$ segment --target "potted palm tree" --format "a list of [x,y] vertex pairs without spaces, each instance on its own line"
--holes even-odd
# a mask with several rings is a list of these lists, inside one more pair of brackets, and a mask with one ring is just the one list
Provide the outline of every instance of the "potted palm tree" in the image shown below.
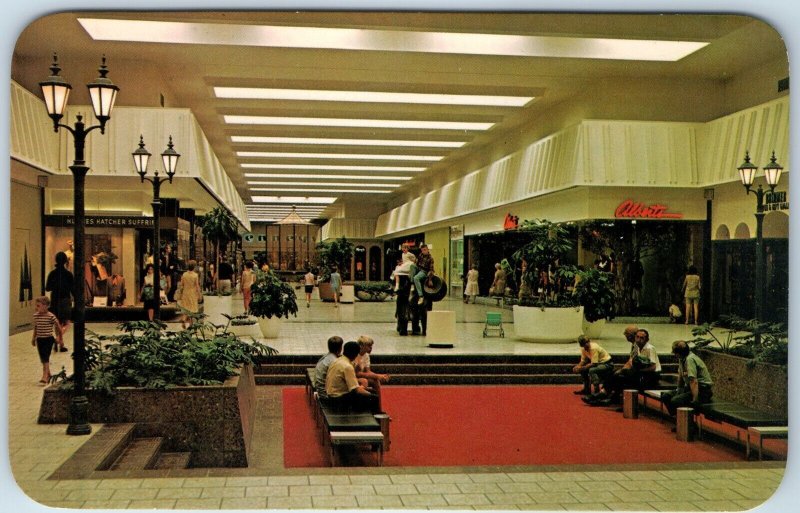
[[265,272],[258,270],[256,274],[256,278],[251,288],[250,314],[258,318],[258,323],[264,338],[273,339],[279,336],[282,318],[288,318],[290,314],[296,315],[298,310],[295,291],[291,284],[282,281],[272,270]]
[[524,220],[519,226],[519,230],[528,233],[529,241],[512,255],[515,264],[523,269],[520,279],[520,294],[517,304],[513,306],[514,327],[517,339],[541,342],[565,342],[573,340],[582,331],[583,309],[576,299],[565,289],[574,282],[576,270],[573,265],[563,265],[563,261],[574,245],[574,239],[569,229],[562,225],[546,220]]
[[[225,209],[220,206],[217,206],[201,218],[200,223],[202,227],[202,232],[205,238],[212,241],[214,245],[215,259],[215,269],[218,270],[220,265],[220,247],[223,247],[238,236],[238,232],[237,223],[234,217]],[[217,282],[216,277],[213,286],[218,292]]]
[[344,237],[330,241],[318,243],[316,247],[320,268],[320,272],[319,276],[320,280],[319,289],[320,299],[324,301],[333,301],[333,293],[329,283],[331,271],[333,267],[337,267],[341,275],[343,280],[347,280],[349,276],[350,261],[354,251],[354,244],[349,241]]
[[578,279],[573,292],[574,297],[583,308],[583,314],[584,318],[582,326],[583,333],[590,338],[599,338],[606,320],[613,316],[616,302],[616,296],[613,283],[613,275],[593,268],[588,270],[576,272]]

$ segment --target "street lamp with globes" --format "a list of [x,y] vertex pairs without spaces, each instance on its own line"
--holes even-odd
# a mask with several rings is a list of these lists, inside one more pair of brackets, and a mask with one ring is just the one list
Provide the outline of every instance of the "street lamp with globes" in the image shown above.
[[100,124],[88,127],[84,124],[82,115],[78,113],[74,127],[60,123],[67,106],[71,85],[61,77],[56,53],[54,54],[51,75],[40,84],[48,115],[52,119],[55,133],[64,128],[72,134],[74,142],[74,162],[69,168],[73,175],[74,201],[73,213],[74,219],[74,286],[73,295],[75,303],[72,318],[74,324],[73,339],[74,387],[69,409],[69,422],[66,433],[72,435],[83,435],[91,433],[91,427],[88,421],[88,401],[85,391],[85,304],[84,297],[85,275],[84,267],[85,261],[85,178],[90,168],[86,164],[84,154],[86,136],[98,127],[103,134],[107,123],[110,119],[119,88],[106,77],[108,70],[103,56],[101,65],[98,69],[99,75],[94,81],[87,84],[94,114]]
[[[756,240],[755,307],[755,316],[758,321],[763,322],[763,309],[766,298],[766,250],[763,239],[763,222],[766,211],[765,197],[766,192],[760,183],[756,190],[751,189],[759,167],[752,163],[750,159],[749,151],[746,151],[744,162],[737,168],[740,176],[741,181],[746,190],[748,195],[752,192],[756,195]],[[780,179],[783,169],[776,161],[774,150],[769,163],[763,167],[766,181],[770,188],[770,193],[773,193]]]
[[161,154],[163,164],[167,177],[159,177],[158,169],[154,171],[153,177],[146,177],[149,159],[151,155],[146,149],[141,135],[139,146],[132,154],[136,170],[140,177],[142,183],[149,181],[153,186],[153,198],[152,202],[154,221],[154,247],[153,251],[154,271],[153,277],[154,301],[154,320],[160,320],[160,205],[160,185],[166,181],[172,183],[176,170],[178,160],[180,156],[173,148],[172,136],[169,136],[168,148]]

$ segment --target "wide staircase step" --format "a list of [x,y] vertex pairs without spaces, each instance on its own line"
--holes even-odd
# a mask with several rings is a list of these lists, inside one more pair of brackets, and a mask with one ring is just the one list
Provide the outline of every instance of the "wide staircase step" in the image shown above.
[[163,441],[162,437],[152,437],[150,438],[141,438],[133,439],[127,446],[119,457],[111,466],[109,470],[143,470],[153,468],[159,456],[159,452]]
[[74,454],[66,461],[50,476],[54,479],[78,479],[86,477],[96,470],[107,470],[119,457],[133,438],[135,423],[120,423],[104,425],[76,450]]
[[161,452],[152,469],[164,470],[169,469],[184,469],[189,468],[189,464],[191,457],[191,452]]
[[[380,355],[372,357],[372,363],[376,371],[389,374],[393,385],[520,384],[581,384],[581,377],[570,371],[577,361],[577,357],[573,355]],[[262,359],[255,369],[255,381],[257,385],[304,385],[306,369],[314,366],[319,357],[314,355],[278,355]],[[677,371],[677,364],[671,354],[661,358],[664,381],[673,382]],[[623,355],[615,355],[614,362],[621,365],[628,357]]]

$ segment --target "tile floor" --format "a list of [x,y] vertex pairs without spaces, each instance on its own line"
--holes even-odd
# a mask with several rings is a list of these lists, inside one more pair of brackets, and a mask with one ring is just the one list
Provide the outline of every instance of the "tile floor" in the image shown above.
[[[42,389],[37,383],[41,369],[28,331],[10,336],[8,356],[8,452],[10,463],[6,500],[18,501],[24,511],[42,507],[118,509],[376,509],[699,511],[741,511],[757,507],[772,496],[784,477],[784,462],[739,462],[732,464],[704,464],[596,467],[366,468],[283,469],[281,440],[273,440],[256,450],[255,459],[261,463],[247,469],[195,469],[180,477],[138,478],[91,480],[53,480],[47,478],[88,438],[67,436],[63,425],[37,425],[36,420]],[[400,337],[393,331],[393,303],[358,303],[334,308],[332,304],[314,301],[309,309],[301,302],[299,315],[285,323],[281,339],[267,342],[287,354],[322,354],[328,336],[337,334],[348,340],[367,333],[376,340],[375,355],[398,353],[427,354],[443,351],[427,348],[423,337]],[[456,311],[459,340],[450,352],[478,354],[577,354],[574,344],[538,344],[514,340],[510,311],[502,311],[507,331],[506,338],[482,338],[484,313],[497,307],[465,304],[457,300],[444,300],[436,308]],[[646,324],[657,347],[664,352],[673,339],[690,337],[690,330],[682,325]],[[610,322],[599,342],[613,353],[626,354],[629,345],[621,336],[624,324]],[[222,312],[240,313],[240,298],[209,298],[206,307],[211,320],[220,322]],[[258,400],[261,411],[276,411],[277,389],[260,387]],[[785,485],[782,492],[765,504],[772,511],[780,511],[780,504],[789,504]],[[58,353],[52,358],[54,371],[71,364],[70,353]],[[262,429],[276,429],[281,424],[278,416],[264,414]],[[115,324],[87,324],[87,328],[100,333],[113,333]],[[93,424],[93,435],[102,426]],[[65,342],[71,346],[69,333]],[[19,489],[10,484],[15,479]]]

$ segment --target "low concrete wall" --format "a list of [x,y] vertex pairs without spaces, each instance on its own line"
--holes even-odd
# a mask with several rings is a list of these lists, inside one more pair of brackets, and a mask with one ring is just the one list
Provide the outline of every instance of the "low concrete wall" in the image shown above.
[[708,367],[714,382],[714,398],[718,400],[732,401],[755,409],[779,415],[787,415],[788,407],[788,371],[787,367],[763,363],[758,363],[753,367],[748,367],[748,359],[708,350],[698,350],[697,354],[701,357]]
[[[96,391],[88,390],[89,423],[136,423],[135,437],[164,437],[162,452],[192,452],[190,467],[247,467],[255,414],[255,384],[251,366],[244,366],[240,375],[229,379],[223,385],[179,387],[163,390],[152,390],[128,387],[119,388],[112,397]],[[55,386],[51,386],[44,390],[38,423],[67,423],[70,395]]]

